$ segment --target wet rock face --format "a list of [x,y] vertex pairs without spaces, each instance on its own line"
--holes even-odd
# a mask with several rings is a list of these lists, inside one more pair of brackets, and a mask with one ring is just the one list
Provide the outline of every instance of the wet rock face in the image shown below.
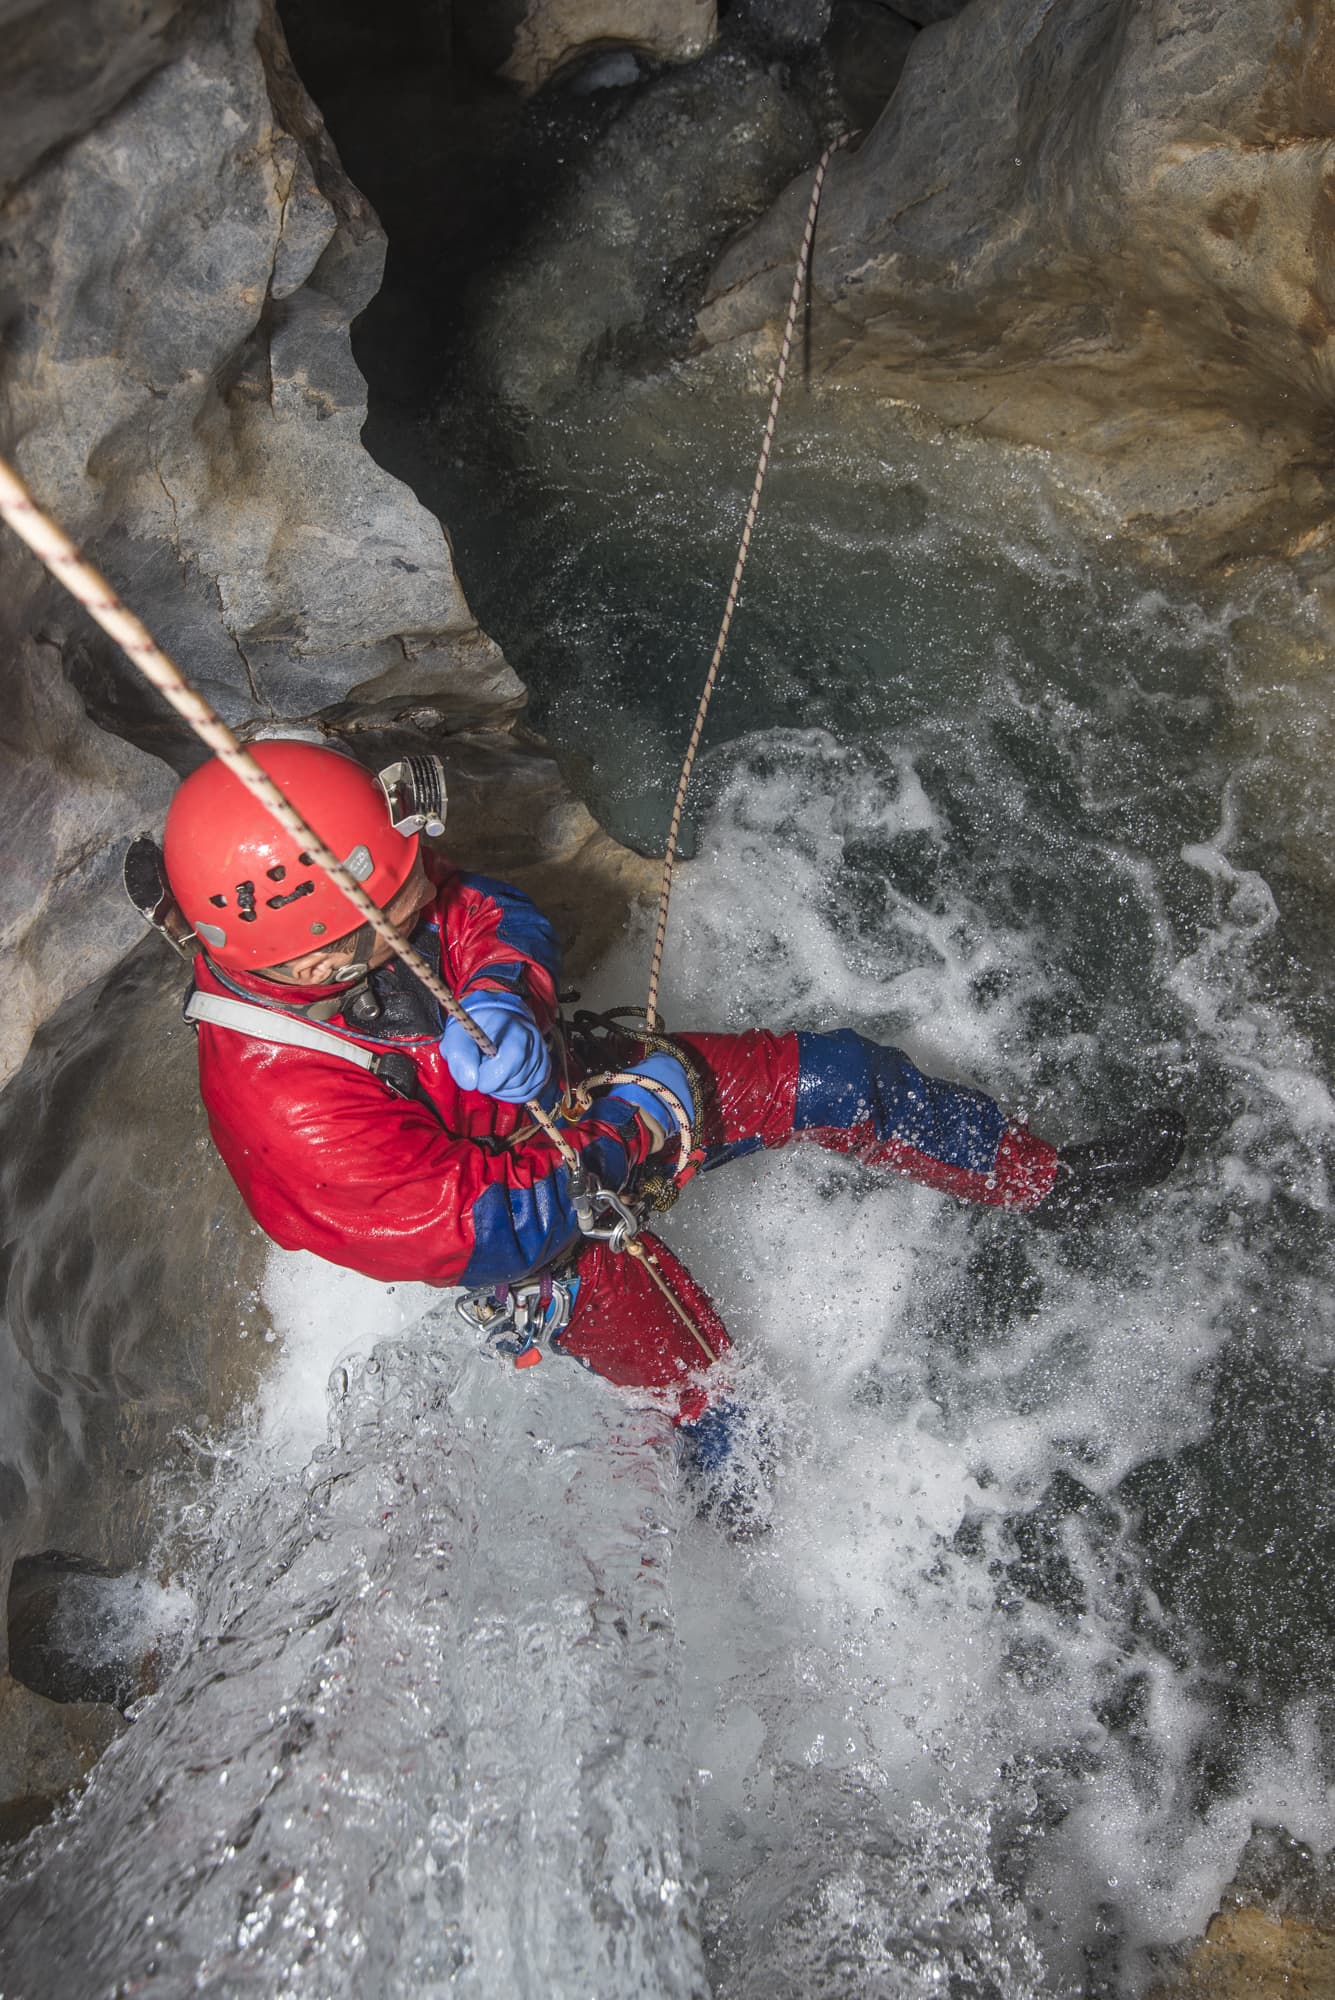
[[211,1145],[196,1089],[194,1037],[179,1013],[187,968],[158,939],[149,937],[91,1000],[76,996],[42,1028],[22,1072],[0,1097],[0,1201],[5,1220],[0,1355],[0,1590],[6,1589],[13,1559],[55,1550],[117,1572],[142,1560],[159,1525],[156,1469],[189,1459],[175,1433],[216,1430],[252,1389],[262,1366],[266,1320],[258,1301],[264,1249]]
[[500,0],[456,0],[453,11],[456,30],[479,62],[525,91],[535,91],[568,66],[592,52],[628,49],[657,61],[685,61],[700,55],[713,43],[717,26],[717,0]]
[[[0,23],[0,71],[9,81],[3,145],[5,260],[1,277],[3,441],[27,479],[232,724],[304,716],[353,695],[378,705],[430,701],[446,727],[504,721],[518,710],[523,689],[470,617],[440,524],[361,450],[366,388],[350,354],[349,322],[377,289],[385,242],[372,211],[342,173],[318,115],[296,79],[271,10],[259,1],[137,7],[105,1],[29,11]],[[13,1073],[37,1023],[70,992],[107,969],[137,935],[110,888],[122,839],[160,816],[172,781],[159,756],[185,769],[201,752],[81,613],[6,535],[0,546],[8,714],[0,806],[7,855],[18,858],[0,902],[0,944],[12,982],[0,1044],[0,1082]]]
[[816,138],[811,112],[765,61],[735,50],[716,53],[688,70],[666,75],[628,103],[530,236],[489,287],[478,314],[478,358],[501,401],[545,418],[568,396],[591,386],[605,363],[618,388],[627,367],[656,365],[665,350],[684,346],[692,326],[684,297],[707,268],[710,255],[742,221],[761,210],[775,187],[808,155]]
[[[0,876],[0,963],[4,965],[6,1004],[0,1022],[0,1084],[17,1070],[38,1026],[61,1000],[113,963],[139,939],[142,926],[120,889],[120,835],[132,833],[164,813],[175,780],[162,762],[93,725],[62,669],[59,644],[43,634],[18,634],[11,618],[0,609],[0,644],[4,650],[5,726],[0,741],[0,840],[7,862]],[[14,580],[19,564],[12,551],[0,552],[0,578]]]
[[92,9],[82,0],[49,0],[41,7],[7,6],[0,17],[5,62],[0,71],[0,196],[4,196],[46,155],[88,130],[146,76],[168,59],[178,42],[184,12],[180,0],[108,0]]
[[8,1676],[0,1675],[0,1843],[20,1839],[49,1812],[58,1799],[85,1778],[97,1759],[126,1725],[117,1710],[98,1702],[56,1702],[46,1698]]
[[[17,1609],[9,1588],[15,1561],[56,1553],[100,1571],[122,1573],[145,1561],[163,1529],[168,1497],[196,1474],[194,1440],[216,1433],[253,1390],[268,1349],[259,1292],[265,1250],[209,1141],[196,1089],[193,1036],[179,1014],[187,968],[158,939],[148,938],[94,998],[76,995],[41,1029],[19,1077],[0,1096],[0,1199],[5,1243],[0,1266],[0,1601],[11,1634]],[[84,1773],[119,1725],[115,1707],[50,1686],[17,1685],[0,1678],[0,1840],[17,1835]],[[0,1675],[8,1662],[8,1640],[0,1638]]]
[[[1291,545],[1330,513],[1328,414],[1335,378],[1332,186],[1335,182],[1335,22],[1328,11],[1216,0],[997,0],[919,34],[894,97],[858,153],[835,161],[822,210],[816,272],[820,348],[830,382],[920,405],[941,421],[1044,448],[1128,530],[1143,539],[1169,535],[1198,558]],[[731,247],[716,270],[700,329],[713,346],[743,341],[778,313],[809,187],[804,176],[757,229]]]
[[180,53],[11,196],[7,220],[29,307],[12,297],[7,397],[21,466],[83,538],[230,719],[312,712],[401,660],[404,642],[436,645],[444,684],[451,643],[474,633],[439,525],[360,452],[366,388],[349,352],[348,324],[377,288],[385,242],[369,206],[346,179],[259,0],[236,0],[226,9],[206,10]]

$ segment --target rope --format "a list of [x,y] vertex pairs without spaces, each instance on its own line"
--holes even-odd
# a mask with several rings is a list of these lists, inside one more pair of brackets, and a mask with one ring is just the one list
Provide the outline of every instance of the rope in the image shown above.
[[849,143],[854,134],[844,133],[826,147],[817,165],[789,303],[768,415],[766,420],[753,487],[744,522],[737,557],[715,646],[702,690],[677,787],[666,844],[645,1012],[645,1023],[652,1031],[659,1023],[657,1003],[673,875],[682,814],[693,767],[734,614],[767,472],[803,290],[806,281],[823,184],[831,158]]
[[[0,515],[63,586],[124,651],[135,667],[296,841],[308,851],[372,930],[403,960],[488,1059],[496,1049],[439,976],[297,812],[278,787],[120,599],[100,572],[83,558],[71,540],[37,504],[14,469],[0,457]],[[653,1035],[658,1028],[657,1002],[680,824],[691,775],[735,611],[769,463],[826,173],[831,159],[854,135],[844,133],[824,149],[816,169],[755,476],[721,623],[694,720],[674,800],[666,844],[645,1014],[646,1029]],[[638,1258],[712,1363],[715,1356],[637,1238],[626,1246]],[[579,1171],[579,1156],[538,1101],[530,1099],[524,1107],[572,1171]],[[657,1088],[676,1125],[683,1170],[694,1136],[683,1108],[670,1092]],[[598,1085],[625,1079],[615,1073],[591,1081]],[[637,1077],[636,1082],[655,1088],[652,1079]]]
[[713,1365],[717,1360],[717,1355],[706,1340],[693,1319],[671,1289],[647,1247],[640,1238],[634,1237],[625,1244],[626,1251],[641,1262],[649,1276],[691,1334],[706,1358],[706,1365]]
[[[50,517],[41,510],[16,472],[0,457],[0,515],[46,567],[123,650],[147,681],[165,697],[195,732],[298,843],[308,851],[363,918],[419,978],[450,1016],[461,1024],[485,1057],[495,1056],[495,1047],[464,1009],[446,983],[383,912],[296,810],[228,727],[156,643],[140,620],[122,604],[112,588]],[[525,1107],[571,1170],[579,1167],[578,1155],[543,1108],[535,1099]]]

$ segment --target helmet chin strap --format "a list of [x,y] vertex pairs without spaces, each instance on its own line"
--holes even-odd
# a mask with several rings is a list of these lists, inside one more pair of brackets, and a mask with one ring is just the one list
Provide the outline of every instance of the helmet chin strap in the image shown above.
[[373,925],[367,922],[360,927],[352,941],[352,948],[355,955],[352,962],[331,973],[330,978],[332,983],[343,985],[364,979],[369,973],[369,953],[373,946],[376,934]]

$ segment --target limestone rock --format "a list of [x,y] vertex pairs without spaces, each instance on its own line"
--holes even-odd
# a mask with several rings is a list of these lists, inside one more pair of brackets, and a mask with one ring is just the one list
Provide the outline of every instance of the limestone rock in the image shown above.
[[[231,723],[305,716],[372,682],[375,701],[404,686],[465,726],[512,717],[524,691],[469,614],[440,524],[361,449],[366,389],[350,353],[349,323],[378,286],[385,242],[372,211],[343,175],[319,117],[296,79],[268,0],[227,0],[224,6],[95,4],[0,10],[0,69],[15,119],[4,126],[0,381],[4,444],[34,488]],[[98,631],[7,534],[0,543],[0,597],[7,624],[5,829],[12,870],[0,907],[0,940],[13,996],[0,1043],[0,1083],[15,1070],[35,1021],[116,959],[135,933],[111,889],[122,839],[159,812],[168,778],[147,749],[184,768],[202,753]]]
[[48,1700],[6,1675],[0,1675],[0,1841],[19,1839],[57,1804],[63,1795],[86,1777],[95,1760],[126,1725],[117,1710],[101,1703],[60,1703]]
[[658,62],[682,62],[698,56],[713,44],[717,29],[717,0],[507,0],[499,7],[494,0],[456,0],[455,17],[458,30],[485,64],[528,93],[536,90],[583,55],[619,48],[631,49]]
[[187,969],[157,937],[148,937],[96,994],[77,996],[44,1025],[18,1078],[0,1096],[0,1210],[4,1217],[4,1298],[0,1324],[0,1594],[16,1557],[56,1550],[118,1572],[141,1562],[158,1527],[159,1472],[191,1461],[176,1435],[219,1428],[254,1386],[264,1359],[266,1319],[257,1300],[265,1250],[210,1142],[197,1092],[194,1036],[179,1014]]
[[7,863],[0,877],[0,952],[4,958],[7,1003],[0,1024],[0,1084],[16,1072],[37,1027],[63,1000],[109,966],[141,938],[142,924],[127,902],[120,883],[121,838],[164,813],[174,780],[162,762],[92,724],[64,675],[57,646],[43,638],[16,635],[9,629],[6,726],[0,746],[0,837]]
[[508,260],[480,309],[478,353],[502,400],[542,417],[578,387],[586,387],[605,359],[619,368],[643,353],[647,361],[684,342],[691,327],[683,296],[730,230],[761,209],[815,143],[811,117],[764,62],[728,51],[662,77],[635,98],[614,122],[528,244]]
[[[1323,441],[1335,367],[1335,266],[1330,188],[1335,170],[1335,17],[1327,9],[1278,12],[1264,1],[1000,0],[965,11],[917,36],[897,92],[858,153],[835,160],[827,187],[816,257],[815,357],[827,385],[921,408],[945,423],[1051,451],[1060,476],[1098,496],[1111,517],[1147,545],[1171,539],[1198,560],[1283,547],[1328,519],[1332,488]],[[760,225],[730,247],[716,270],[699,327],[708,344],[744,343],[780,313],[810,185],[804,173]]]
[[371,210],[346,180],[257,0],[237,0],[206,15],[180,55],[12,195],[6,220],[29,306],[12,339],[5,387],[18,459],[35,487],[82,537],[169,647],[176,647],[229,718],[310,713],[393,662],[403,636],[474,634],[440,526],[360,450],[366,388],[351,356],[347,326],[378,286],[385,243]]
[[92,8],[83,0],[48,0],[36,8],[21,0],[7,0],[0,7],[0,41],[5,59],[0,68],[0,198],[44,156],[90,129],[146,76],[171,57],[182,15],[181,0],[111,0]]

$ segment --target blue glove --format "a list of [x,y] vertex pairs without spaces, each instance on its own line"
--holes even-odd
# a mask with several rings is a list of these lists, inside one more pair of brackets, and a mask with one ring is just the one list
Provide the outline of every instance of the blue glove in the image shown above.
[[525,1000],[509,991],[482,991],[468,999],[465,1010],[496,1047],[496,1056],[486,1059],[466,1031],[454,1018],[449,1019],[439,1045],[453,1080],[463,1089],[477,1091],[506,1103],[523,1103],[538,1096],[552,1079],[551,1061],[544,1038]]
[[[689,1119],[694,1117],[694,1100],[688,1072],[680,1061],[665,1052],[655,1051],[633,1067],[630,1074],[647,1076],[662,1084],[679,1098]],[[622,1083],[607,1092],[608,1098],[621,1098],[649,1117],[671,1137],[677,1131],[675,1120],[663,1100],[650,1090],[634,1084]]]

